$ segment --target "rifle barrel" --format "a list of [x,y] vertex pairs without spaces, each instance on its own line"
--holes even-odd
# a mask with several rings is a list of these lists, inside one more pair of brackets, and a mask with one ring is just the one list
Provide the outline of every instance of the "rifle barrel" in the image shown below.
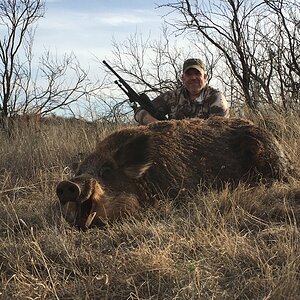
[[[123,87],[127,89],[127,95],[136,99],[138,99],[139,97],[139,96],[127,83],[111,66],[104,60],[103,59],[103,64],[118,78],[120,82],[123,86]],[[138,100],[134,100],[136,101]]]

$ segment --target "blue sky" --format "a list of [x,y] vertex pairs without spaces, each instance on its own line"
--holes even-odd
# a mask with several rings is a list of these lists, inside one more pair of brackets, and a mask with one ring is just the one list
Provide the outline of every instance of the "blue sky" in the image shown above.
[[108,58],[109,54],[112,49],[111,43],[113,38],[121,42],[131,35],[137,33],[142,33],[146,35],[157,36],[161,33],[161,27],[163,22],[162,17],[163,13],[162,9],[157,9],[157,4],[161,4],[165,1],[133,0],[72,0],[46,0],[46,9],[44,18],[39,20],[34,43],[34,53],[38,58],[46,49],[58,54],[74,52],[83,64],[93,63],[95,56],[100,59]]

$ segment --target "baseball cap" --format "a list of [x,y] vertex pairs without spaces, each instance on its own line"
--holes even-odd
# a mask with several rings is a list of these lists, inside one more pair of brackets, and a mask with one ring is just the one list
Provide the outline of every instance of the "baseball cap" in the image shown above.
[[184,73],[188,70],[192,68],[196,69],[200,71],[206,70],[204,62],[200,59],[191,58],[186,60],[183,65],[183,73]]

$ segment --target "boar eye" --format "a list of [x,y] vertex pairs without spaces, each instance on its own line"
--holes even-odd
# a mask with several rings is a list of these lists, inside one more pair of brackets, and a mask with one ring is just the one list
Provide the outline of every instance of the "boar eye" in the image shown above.
[[110,179],[112,175],[112,170],[113,170],[112,166],[108,164],[104,164],[100,169],[98,172],[98,176],[103,179],[106,180]]

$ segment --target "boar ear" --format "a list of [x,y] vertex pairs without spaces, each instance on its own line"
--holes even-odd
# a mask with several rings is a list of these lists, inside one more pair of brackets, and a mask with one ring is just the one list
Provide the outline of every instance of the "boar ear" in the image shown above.
[[114,157],[118,165],[128,177],[136,179],[141,177],[148,169],[151,166],[152,162],[149,156],[150,153],[149,148],[149,141],[150,137],[144,134],[132,138],[128,141],[119,147]]

